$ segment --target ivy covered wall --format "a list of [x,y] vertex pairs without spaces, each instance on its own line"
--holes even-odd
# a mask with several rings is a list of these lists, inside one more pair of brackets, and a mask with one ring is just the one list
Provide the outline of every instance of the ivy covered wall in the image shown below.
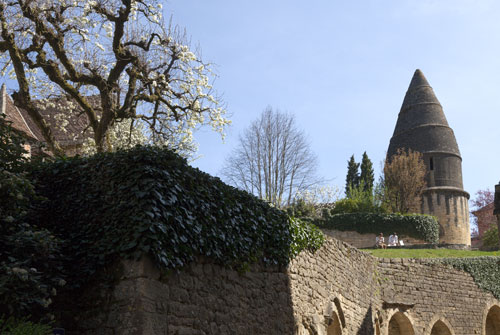
[[225,184],[220,180],[188,165],[186,160],[168,150],[156,147],[138,147],[131,150],[100,154],[86,158],[79,157],[38,164],[32,168],[32,176],[37,193],[45,199],[34,208],[31,218],[63,241],[68,288],[77,288],[85,284],[98,270],[118,259],[137,258],[148,254],[163,271],[181,268],[201,256],[208,257],[222,266],[243,271],[252,263],[284,266],[303,249],[317,249],[325,238],[318,229],[299,220],[290,219],[288,215],[250,194]]

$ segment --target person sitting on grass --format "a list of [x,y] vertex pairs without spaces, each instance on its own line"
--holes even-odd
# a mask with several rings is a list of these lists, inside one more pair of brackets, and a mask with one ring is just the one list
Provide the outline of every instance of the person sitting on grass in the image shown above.
[[393,234],[389,236],[388,245],[390,247],[397,246],[399,245],[399,241],[398,236],[395,231],[394,234]]
[[385,249],[388,247],[386,246],[384,238],[383,233],[380,233],[380,235],[376,237],[376,247],[379,248]]

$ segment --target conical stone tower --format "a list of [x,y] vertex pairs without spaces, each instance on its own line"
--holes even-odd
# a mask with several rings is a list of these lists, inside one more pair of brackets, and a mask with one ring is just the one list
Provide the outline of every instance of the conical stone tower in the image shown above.
[[414,74],[404,99],[393,135],[390,142],[387,154],[388,158],[395,154],[399,148],[411,149],[422,153],[427,169],[427,187],[424,191],[421,212],[438,217],[440,226],[440,243],[466,246],[470,246],[469,214],[468,205],[469,194],[463,190],[462,173],[462,158],[453,131],[449,126],[442,108],[431,87],[421,71],[417,69]]

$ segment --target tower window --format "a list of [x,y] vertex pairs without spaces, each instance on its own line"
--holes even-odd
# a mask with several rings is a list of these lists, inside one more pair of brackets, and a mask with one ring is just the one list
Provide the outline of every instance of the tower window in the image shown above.
[[434,157],[430,157],[430,170],[432,171],[434,169],[433,158]]

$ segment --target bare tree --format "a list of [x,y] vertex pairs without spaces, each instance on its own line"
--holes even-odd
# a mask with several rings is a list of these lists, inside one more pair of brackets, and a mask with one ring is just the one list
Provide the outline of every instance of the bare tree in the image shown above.
[[293,115],[273,110],[269,107],[263,111],[260,117],[251,124],[239,138],[239,145],[225,163],[222,174],[228,182],[259,197],[268,201],[278,207],[291,204],[297,192],[302,192],[319,183],[319,179],[316,177],[317,157],[310,151],[310,146],[303,131],[298,129]]
[[52,127],[37,109],[44,103],[52,103],[55,97],[67,97],[75,106],[68,107],[66,113],[79,109],[84,114],[98,150],[103,152],[108,129],[117,121],[131,119],[147,125],[152,139],[163,141],[167,144],[192,141],[192,130],[203,125],[210,125],[215,130],[221,132],[228,123],[211,86],[212,70],[188,47],[184,34],[164,24],[160,0],[1,0],[0,5],[0,68],[18,82],[18,90],[13,96],[16,105],[25,109],[41,131],[50,149],[57,154],[62,152],[54,137]]
[[385,164],[384,169],[385,202],[393,212],[406,213],[419,211],[422,199],[422,193],[426,185],[425,177],[426,175],[426,168],[421,153],[415,151],[398,149],[397,154],[393,155]]

